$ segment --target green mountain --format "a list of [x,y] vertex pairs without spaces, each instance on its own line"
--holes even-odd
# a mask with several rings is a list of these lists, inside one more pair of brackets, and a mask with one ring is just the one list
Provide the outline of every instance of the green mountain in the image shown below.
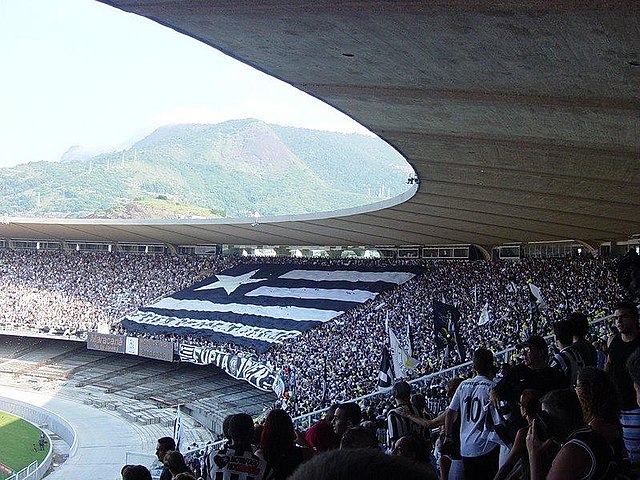
[[36,162],[0,169],[0,215],[36,217],[99,218],[205,218],[251,216],[257,212],[260,216],[301,214],[358,206],[400,194],[407,189],[406,180],[413,172],[401,156],[385,143],[374,137],[278,126],[251,119],[229,121],[214,125],[189,124],[161,127],[126,150],[90,157],[66,154],[60,162]]

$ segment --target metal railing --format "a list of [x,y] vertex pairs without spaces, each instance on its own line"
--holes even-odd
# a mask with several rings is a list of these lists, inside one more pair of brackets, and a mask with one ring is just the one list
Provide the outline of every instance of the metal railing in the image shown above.
[[[434,379],[438,379],[448,376],[452,378],[456,376],[465,376],[468,372],[473,362],[469,361],[461,364],[428,374],[416,379],[409,380],[408,383],[413,384],[425,384],[432,383]],[[302,428],[308,428],[330,408],[326,407],[321,409],[293,418],[294,424]],[[349,400],[349,402],[361,402],[365,400],[388,395],[391,388],[387,389],[378,391]],[[508,362],[512,353],[516,350],[515,346],[510,348],[494,353],[494,358],[502,358],[504,364]],[[604,322],[614,316],[612,314],[599,318],[591,322],[591,326]],[[553,336],[546,336],[546,341],[553,340]]]
[[18,472],[10,476],[5,480],[36,480],[43,477],[37,477],[37,471],[38,463],[35,461],[29,465]]

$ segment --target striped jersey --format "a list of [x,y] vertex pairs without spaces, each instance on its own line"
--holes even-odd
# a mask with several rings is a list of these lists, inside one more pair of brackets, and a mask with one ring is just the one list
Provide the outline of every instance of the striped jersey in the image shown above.
[[551,367],[561,371],[564,375],[567,382],[566,386],[572,388],[576,387],[577,375],[580,370],[586,366],[577,348],[573,345],[569,345],[556,354],[555,354],[550,363]]
[[212,452],[209,455],[206,462],[208,475],[206,480],[273,480],[274,476],[273,471],[266,462],[255,455],[252,449],[243,449],[227,445],[220,450]]

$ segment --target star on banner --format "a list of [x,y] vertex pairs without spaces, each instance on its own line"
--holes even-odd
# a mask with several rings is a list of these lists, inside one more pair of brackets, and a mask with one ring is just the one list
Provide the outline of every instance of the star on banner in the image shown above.
[[239,276],[220,275],[220,274],[216,275],[217,281],[199,288],[195,289],[195,291],[207,290],[211,290],[219,288],[224,288],[228,295],[234,292],[241,285],[264,281],[266,279],[254,279],[250,278],[259,270],[255,270]]

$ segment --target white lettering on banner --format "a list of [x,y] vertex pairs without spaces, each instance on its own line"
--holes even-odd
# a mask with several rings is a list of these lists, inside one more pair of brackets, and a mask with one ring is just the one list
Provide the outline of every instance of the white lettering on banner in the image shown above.
[[202,347],[186,344],[180,344],[179,349],[179,353],[181,361],[204,365],[208,364],[212,364],[224,370],[230,375],[237,379],[244,380],[258,388],[265,391],[272,391],[273,384],[275,380],[275,373],[263,364],[250,359],[222,352],[206,347]]
[[127,318],[138,323],[159,326],[191,328],[202,330],[209,330],[234,336],[263,341],[270,343],[280,343],[287,339],[297,337],[301,332],[297,330],[286,330],[272,329],[222,321],[220,320],[206,320],[163,316],[154,312],[137,312],[128,316]]

